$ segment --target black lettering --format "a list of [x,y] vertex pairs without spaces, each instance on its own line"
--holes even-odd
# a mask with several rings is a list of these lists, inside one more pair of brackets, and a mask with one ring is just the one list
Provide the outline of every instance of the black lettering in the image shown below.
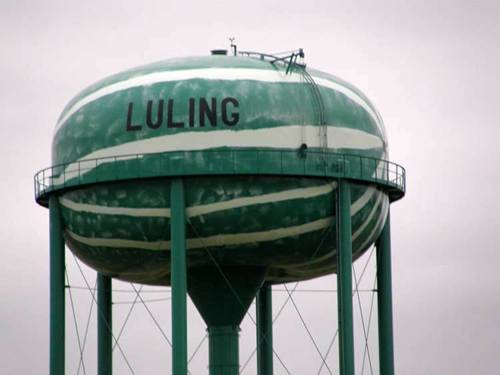
[[195,99],[193,98],[189,98],[189,127],[194,127],[195,119]]
[[[156,99],[148,100],[146,109],[145,124],[148,128],[156,130],[161,128],[164,120],[164,114],[167,110],[166,118],[167,128],[183,128],[188,126],[192,128],[196,126],[204,127],[209,125],[216,128],[218,120],[218,111],[220,110],[220,116],[223,123],[228,126],[234,126],[240,121],[239,104],[237,99],[233,97],[226,97],[221,100],[219,109],[217,106],[217,97],[205,98],[203,97],[199,98],[189,97],[187,105],[187,116],[184,114],[182,121],[174,121],[174,99]],[[141,122],[135,123],[133,114],[134,106],[134,102],[129,102],[128,107],[126,123],[126,131],[140,131],[145,127]]]
[[126,127],[126,131],[137,131],[142,129],[142,125],[140,124],[132,124],[133,103],[134,102],[130,102],[128,106],[127,118]]
[[147,104],[147,114],[146,123],[149,128],[153,129],[157,129],[161,126],[163,119],[164,104],[164,100],[162,98],[158,103],[158,107],[157,112],[156,119],[153,123],[152,116],[152,111],[153,101],[149,100]]
[[213,127],[217,126],[217,115],[216,102],[216,98],[212,97],[211,100],[211,105],[209,106],[205,98],[200,98],[199,105],[199,119],[200,127],[205,127],[205,117],[208,117],[210,123]]
[[170,128],[183,128],[184,126],[184,122],[174,122],[173,119],[173,99],[169,99],[168,101],[167,116],[167,127]]
[[239,106],[239,103],[236,98],[228,97],[222,100],[221,105],[222,116],[222,120],[225,124],[229,126],[233,126],[237,124],[239,120],[239,113],[233,111],[230,115],[231,118],[229,120],[228,113],[228,109],[227,107],[230,102],[236,110]]

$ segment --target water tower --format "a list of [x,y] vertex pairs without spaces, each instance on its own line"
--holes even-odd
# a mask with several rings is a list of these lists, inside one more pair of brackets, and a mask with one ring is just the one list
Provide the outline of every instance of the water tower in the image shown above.
[[35,174],[35,195],[38,203],[50,209],[50,375],[64,374],[65,299],[64,294],[64,251],[65,243],[77,257],[98,272],[98,374],[111,374],[111,278],[144,284],[171,286],[172,298],[173,375],[187,374],[186,300],[188,293],[206,323],[209,337],[209,374],[214,375],[239,374],[238,340],[239,325],[253,299],[257,296],[258,374],[272,374],[271,285],[337,273],[341,375],[354,374],[351,262],[377,242],[380,374],[393,374],[389,214],[389,204],[403,197],[405,190],[405,169],[388,161],[388,147],[382,119],[368,99],[357,88],[329,74],[305,67],[302,50],[278,56],[258,53],[215,50],[210,56],[167,60],[116,74],[85,89],[66,106],[57,123],[52,146],[52,166]]

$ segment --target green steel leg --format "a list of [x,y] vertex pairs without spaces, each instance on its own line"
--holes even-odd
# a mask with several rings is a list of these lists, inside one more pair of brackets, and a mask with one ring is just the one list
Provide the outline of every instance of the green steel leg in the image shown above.
[[112,375],[112,287],[111,289],[112,279],[98,272],[97,281],[98,327],[98,375]]
[[392,300],[391,262],[390,220],[390,215],[388,214],[385,226],[377,242],[377,274],[378,296],[378,314],[379,336],[379,353],[380,375],[394,375],[393,333]]
[[65,277],[64,279],[65,267],[64,240],[62,226],[59,209],[59,202],[57,196],[53,195],[49,198],[50,234],[50,375],[63,375],[65,370]]
[[174,179],[171,184],[171,280],[172,304],[172,375],[187,375],[187,319],[186,314],[187,310],[186,305],[187,284],[186,275],[186,226],[185,203],[184,188],[182,179]]
[[264,284],[260,289],[256,297],[256,310],[257,332],[257,363],[258,375],[273,375],[273,348],[272,325],[272,287],[268,284]]
[[349,182],[343,180],[339,180],[337,198],[337,210],[336,214],[337,230],[337,249],[338,253],[337,262],[338,316],[339,338],[339,349],[340,375],[354,375],[354,354],[353,331],[352,283],[352,240],[351,217],[350,211],[351,201],[350,187]]
[[209,335],[209,375],[239,375],[239,326],[209,326],[207,330]]

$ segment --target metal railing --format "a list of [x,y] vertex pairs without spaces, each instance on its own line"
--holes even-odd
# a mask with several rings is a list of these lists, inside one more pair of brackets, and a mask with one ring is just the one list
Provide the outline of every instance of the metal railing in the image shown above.
[[327,150],[323,151],[308,150],[300,151],[295,150],[255,149],[215,149],[211,150],[185,151],[123,155],[83,160],[56,165],[41,170],[34,176],[35,198],[38,203],[45,205],[49,195],[54,192],[84,185],[117,181],[147,178],[177,176],[240,175],[274,175],[335,178],[343,178],[376,184],[386,191],[392,201],[399,199],[406,193],[405,169],[400,165],[384,160],[366,156],[340,153]]

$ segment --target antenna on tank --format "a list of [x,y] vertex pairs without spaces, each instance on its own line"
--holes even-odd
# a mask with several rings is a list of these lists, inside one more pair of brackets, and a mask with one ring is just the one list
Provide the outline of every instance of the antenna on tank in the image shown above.
[[237,48],[236,44],[232,43],[235,41],[235,37],[230,37],[229,40],[231,42],[230,46],[232,50],[234,56],[238,55],[237,54]]

